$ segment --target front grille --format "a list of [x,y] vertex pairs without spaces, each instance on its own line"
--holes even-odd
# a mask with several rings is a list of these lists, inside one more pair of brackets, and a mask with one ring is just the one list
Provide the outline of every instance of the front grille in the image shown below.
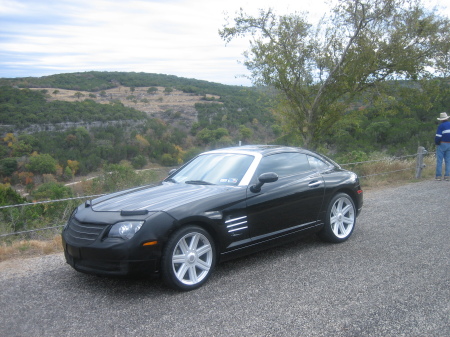
[[93,243],[99,236],[103,231],[105,229],[105,225],[101,225],[86,223],[82,223],[77,221],[73,216],[69,221],[69,222],[66,228],[66,237],[70,243],[75,244],[82,244],[87,245]]

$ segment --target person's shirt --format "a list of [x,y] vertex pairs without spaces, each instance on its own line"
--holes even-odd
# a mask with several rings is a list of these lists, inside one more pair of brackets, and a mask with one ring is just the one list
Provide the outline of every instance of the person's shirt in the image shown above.
[[447,121],[440,124],[439,125],[437,129],[435,140],[435,144],[439,146],[441,142],[449,142],[450,144],[450,121]]

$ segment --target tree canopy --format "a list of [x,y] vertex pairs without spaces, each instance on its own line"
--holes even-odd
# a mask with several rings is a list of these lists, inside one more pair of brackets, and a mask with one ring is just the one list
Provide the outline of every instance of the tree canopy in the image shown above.
[[239,36],[251,35],[250,50],[244,53],[246,58],[245,65],[251,72],[253,83],[272,86],[280,91],[281,102],[278,112],[288,131],[301,136],[303,147],[316,147],[324,134],[346,114],[349,104],[358,95],[387,80],[414,79],[449,75],[450,59],[449,19],[440,16],[434,12],[426,10],[419,0],[338,0],[329,15],[314,25],[308,22],[306,14],[300,13],[278,16],[270,9],[260,11],[257,17],[246,14],[242,9],[234,19],[234,25],[226,26],[218,33],[227,43]]

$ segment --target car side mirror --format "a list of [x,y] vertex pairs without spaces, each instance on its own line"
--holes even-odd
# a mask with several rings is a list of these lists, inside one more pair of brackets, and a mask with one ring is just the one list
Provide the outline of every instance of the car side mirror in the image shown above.
[[278,180],[278,176],[276,173],[272,172],[267,172],[269,173],[264,173],[259,176],[258,179],[259,182],[257,184],[250,187],[250,191],[254,193],[257,193],[261,191],[261,187],[266,183],[276,182]]

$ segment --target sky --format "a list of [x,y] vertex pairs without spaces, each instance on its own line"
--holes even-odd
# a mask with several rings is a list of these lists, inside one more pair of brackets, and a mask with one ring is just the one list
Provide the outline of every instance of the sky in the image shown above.
[[[249,38],[234,40],[227,44],[220,38],[218,31],[227,23],[226,18],[233,18],[241,7],[247,13],[256,14],[259,9],[273,8],[277,14],[283,14],[304,11],[309,12],[312,19],[321,17],[327,10],[326,0],[126,0],[0,0],[0,77],[12,78],[19,77],[37,77],[62,73],[93,71],[130,71],[173,75],[231,85],[251,85],[251,81],[243,75],[250,75],[243,63],[243,52],[249,48]],[[427,0],[427,2],[439,2],[439,0]]]

